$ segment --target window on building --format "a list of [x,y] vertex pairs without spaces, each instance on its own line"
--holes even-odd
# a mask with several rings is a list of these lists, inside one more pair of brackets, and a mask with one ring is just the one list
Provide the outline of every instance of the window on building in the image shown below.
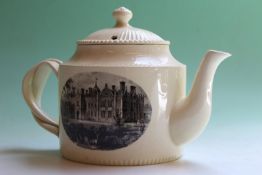
[[79,111],[77,111],[77,119],[79,119]]
[[108,102],[108,107],[112,107],[113,106],[113,102],[114,101],[110,100]]

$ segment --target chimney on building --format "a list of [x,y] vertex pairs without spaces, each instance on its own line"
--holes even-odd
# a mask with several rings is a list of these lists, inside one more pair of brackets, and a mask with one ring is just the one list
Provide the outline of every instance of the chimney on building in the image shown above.
[[85,93],[85,91],[82,87],[81,89],[81,95],[84,95]]
[[136,92],[136,87],[134,86],[130,86],[130,90],[131,94],[135,94]]
[[120,90],[124,92],[126,88],[125,87],[125,83],[126,82],[122,81],[120,83]]
[[92,89],[93,88],[89,87],[89,94],[92,94]]
[[116,90],[115,85],[112,85],[112,90],[115,91]]

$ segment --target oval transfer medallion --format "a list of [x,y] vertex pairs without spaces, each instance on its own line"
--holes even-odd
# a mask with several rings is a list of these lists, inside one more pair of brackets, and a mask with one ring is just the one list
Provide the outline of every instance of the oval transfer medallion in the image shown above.
[[72,141],[79,146],[90,149],[103,150],[111,150],[125,147],[136,141],[144,132],[150,120],[152,110],[150,102],[146,94],[141,87],[132,81],[122,77],[107,73],[99,72],[88,72],[77,74],[67,80],[62,90],[61,97],[61,117],[64,128],[67,134]]

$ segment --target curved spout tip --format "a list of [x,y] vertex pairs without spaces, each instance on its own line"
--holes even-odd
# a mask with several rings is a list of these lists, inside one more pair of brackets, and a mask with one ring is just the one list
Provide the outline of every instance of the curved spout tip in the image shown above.
[[211,57],[211,55],[216,57],[217,54],[217,57],[224,58],[225,59],[233,55],[227,52],[220,51],[214,50],[209,50],[206,55],[210,55]]

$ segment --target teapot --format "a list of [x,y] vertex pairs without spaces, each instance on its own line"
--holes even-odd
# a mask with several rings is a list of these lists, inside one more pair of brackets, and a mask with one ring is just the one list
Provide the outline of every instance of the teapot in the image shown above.
[[[77,42],[77,48],[70,60],[64,63],[57,59],[48,59],[39,63],[29,70],[23,80],[22,90],[24,98],[29,107],[34,118],[39,125],[59,137],[61,155],[67,159],[83,163],[109,165],[141,165],[161,163],[176,160],[181,157],[182,147],[199,136],[206,126],[211,114],[212,83],[216,70],[222,61],[231,55],[226,52],[211,50],[205,54],[198,70],[190,93],[186,96],[186,67],[172,56],[169,49],[169,42],[149,31],[133,27],[128,23],[133,15],[131,11],[124,7],[120,7],[112,12],[116,22],[115,27],[100,30],[91,34],[86,38]],[[44,112],[41,107],[41,98],[43,89],[50,72],[56,73],[59,84],[59,122],[55,121]]]

